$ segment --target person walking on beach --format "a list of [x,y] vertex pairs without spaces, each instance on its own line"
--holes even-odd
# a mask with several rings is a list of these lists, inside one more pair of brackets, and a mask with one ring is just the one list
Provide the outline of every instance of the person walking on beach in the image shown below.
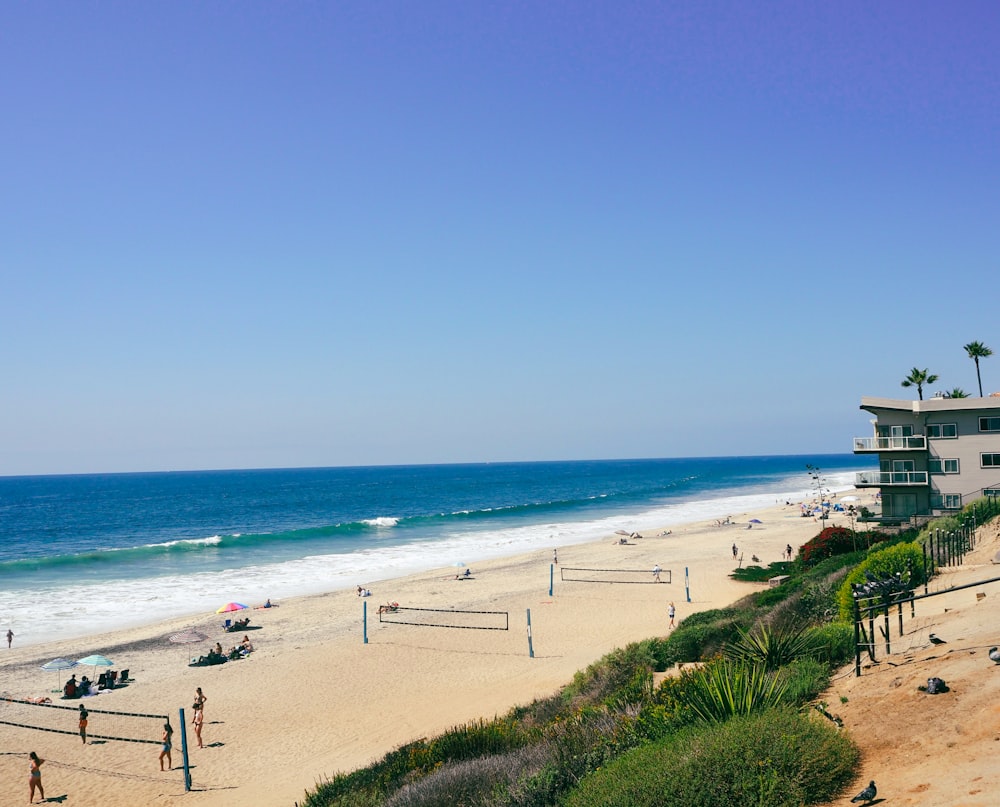
[[667,628],[672,629],[675,627],[675,617],[676,611],[675,606],[673,601],[671,601],[668,607],[669,624]]
[[83,744],[86,744],[86,733],[89,714],[84,705],[80,703],[79,708],[79,731]]
[[793,552],[792,548],[790,544],[789,544],[787,545],[786,546],[786,550],[787,558],[790,562],[792,560],[792,556]]
[[662,582],[660,575],[662,570],[658,563],[653,568],[652,572],[654,581],[658,583]]
[[163,730],[161,751],[159,755],[160,770],[165,771],[163,762],[166,757],[168,768],[166,769],[172,770],[172,760],[171,756],[172,744],[172,734],[173,730],[169,722],[164,724]]
[[557,550],[555,547],[553,550],[553,563],[558,566],[558,557]]
[[732,550],[733,560],[737,559],[738,553],[738,548],[735,542],[732,546]]
[[192,720],[197,740],[198,747],[203,749],[202,732],[204,714],[201,704],[196,703],[194,706],[194,715]]
[[41,778],[40,765],[44,763],[44,759],[39,758],[36,752],[32,751],[29,755],[30,762],[29,773],[29,803],[34,803],[34,795],[37,787],[42,802],[46,801]]
[[15,635],[11,629],[8,629],[6,636],[8,643],[8,649],[12,648],[11,647],[12,641]]

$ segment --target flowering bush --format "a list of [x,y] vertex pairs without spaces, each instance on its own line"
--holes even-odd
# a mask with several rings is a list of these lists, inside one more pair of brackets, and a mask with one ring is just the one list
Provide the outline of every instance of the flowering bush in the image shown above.
[[827,527],[817,536],[801,547],[799,557],[804,566],[809,567],[814,566],[821,561],[834,556],[868,548],[875,544],[888,540],[891,536],[885,533],[871,531],[855,532],[845,527]]
[[833,556],[854,551],[857,547],[857,536],[855,532],[847,528],[839,527],[827,527],[817,536],[805,544],[800,551],[801,562],[806,566],[812,566],[820,561]]

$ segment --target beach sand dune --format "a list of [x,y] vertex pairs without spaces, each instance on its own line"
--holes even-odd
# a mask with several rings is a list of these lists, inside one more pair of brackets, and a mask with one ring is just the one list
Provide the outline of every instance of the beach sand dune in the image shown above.
[[[243,637],[221,631],[221,616],[165,620],[154,625],[91,638],[23,647],[0,653],[0,691],[23,698],[49,695],[56,677],[37,668],[54,657],[106,653],[135,680],[126,687],[85,701],[92,713],[90,731],[98,735],[102,709],[170,715],[176,729],[180,707],[189,721],[196,686],[206,693],[204,748],[190,750],[194,791],[185,795],[181,771],[159,773],[157,745],[111,742],[81,745],[74,713],[66,712],[68,735],[0,725],[0,805],[26,799],[27,753],[33,750],[47,760],[42,770],[47,794],[81,807],[151,805],[290,805],[323,778],[367,764],[400,745],[478,718],[493,718],[516,705],[553,694],[582,669],[616,647],[667,632],[667,604],[675,601],[678,621],[694,611],[725,606],[761,586],[732,581],[734,540],[747,563],[753,553],[764,563],[780,560],[787,542],[796,548],[819,532],[821,525],[800,516],[797,506],[779,506],[750,514],[733,514],[733,525],[719,527],[714,521],[672,526],[670,535],[650,534],[621,546],[613,534],[599,542],[559,547],[560,564],[586,568],[650,570],[650,584],[562,583],[556,568],[553,596],[549,596],[551,549],[473,564],[474,580],[456,580],[454,567],[398,579],[368,582],[368,644],[364,644],[363,606],[354,589],[281,601],[279,608],[250,611],[254,652],[247,659],[213,667],[188,668],[189,657],[205,652],[208,646],[170,644],[169,635],[188,628],[201,630],[227,648]],[[416,608],[509,612],[509,630],[476,630],[379,623],[377,604],[389,601]],[[655,563],[672,572],[672,584],[651,583]],[[526,615],[530,608],[534,658],[530,657]],[[175,734],[174,766],[180,765],[180,734]],[[685,567],[689,572],[691,602],[686,601]],[[751,515],[764,523],[744,529]]]

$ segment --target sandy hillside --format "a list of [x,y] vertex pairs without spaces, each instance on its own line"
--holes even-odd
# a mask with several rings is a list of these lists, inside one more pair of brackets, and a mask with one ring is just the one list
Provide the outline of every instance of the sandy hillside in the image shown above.
[[[915,805],[939,807],[994,807],[1000,803],[1000,766],[995,755],[1000,751],[1000,666],[989,660],[988,649],[1000,643],[1000,582],[992,582],[917,602],[915,619],[904,609],[904,635],[899,638],[897,616],[891,618],[891,655],[886,656],[881,639],[873,666],[865,655],[860,679],[855,676],[854,664],[840,671],[829,693],[824,696],[830,712],[842,717],[845,727],[864,752],[863,770],[853,794],[874,778],[885,805]],[[942,571],[928,586],[931,592],[1000,577],[1000,566],[991,563],[1000,548],[997,525],[991,524],[979,531],[976,550],[967,556],[963,566]],[[931,676],[943,679],[951,691],[931,696],[919,690]],[[933,646],[928,639],[931,632],[947,643]]]

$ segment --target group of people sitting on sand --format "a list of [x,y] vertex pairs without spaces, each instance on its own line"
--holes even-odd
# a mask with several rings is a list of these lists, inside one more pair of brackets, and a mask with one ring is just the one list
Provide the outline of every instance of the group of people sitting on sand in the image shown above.
[[235,645],[229,650],[227,655],[230,660],[235,660],[244,658],[251,653],[254,649],[248,635],[244,635],[243,639],[239,644]]
[[238,644],[233,646],[227,651],[223,651],[221,644],[217,642],[215,646],[209,649],[208,653],[191,662],[197,665],[212,665],[224,663],[229,660],[236,660],[244,658],[251,653],[254,649],[248,635],[244,635],[243,640]]
[[378,613],[389,613],[397,611],[400,607],[398,602],[393,601],[379,606]]
[[98,682],[94,683],[84,674],[78,682],[75,674],[71,675],[70,679],[65,682],[63,689],[63,699],[73,699],[96,694],[101,690],[114,688],[117,674],[110,671],[100,674]]

